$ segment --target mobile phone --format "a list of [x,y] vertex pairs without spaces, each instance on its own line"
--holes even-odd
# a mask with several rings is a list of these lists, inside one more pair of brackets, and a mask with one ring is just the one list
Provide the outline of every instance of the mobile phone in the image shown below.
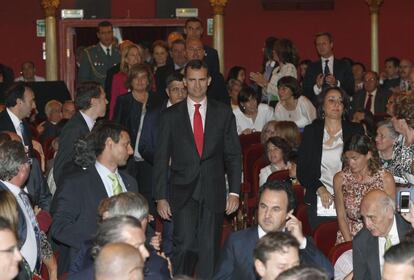
[[411,195],[411,192],[407,191],[402,191],[399,193],[400,195],[399,201],[400,205],[399,204],[400,212],[402,213],[406,213],[410,212],[409,203]]

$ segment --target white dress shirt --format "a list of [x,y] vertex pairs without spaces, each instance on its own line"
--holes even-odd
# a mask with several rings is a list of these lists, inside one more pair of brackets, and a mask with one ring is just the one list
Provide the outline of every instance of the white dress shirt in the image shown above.
[[[384,262],[384,256],[385,252],[384,251],[385,247],[386,239],[385,237],[378,237],[379,255],[379,259],[381,275],[382,275]],[[395,245],[400,243],[396,221],[395,214],[394,216],[393,223],[389,233],[388,234],[389,238],[390,237],[392,245]]]
[[303,128],[307,125],[311,123],[316,117],[316,110],[312,103],[304,96],[300,96],[297,100],[297,104],[295,110],[287,110],[279,101],[277,104],[274,111],[275,111],[274,116],[276,121],[293,121],[299,128]]
[[[333,55],[327,58],[321,57],[322,70],[322,74],[326,74],[324,72],[326,62],[324,61],[328,60],[328,65],[329,71],[331,75],[334,75],[334,57]],[[314,87],[313,87],[315,95],[319,95],[322,91],[322,88],[319,88],[317,84],[315,83]],[[340,82],[338,79],[337,81],[337,85],[339,88],[340,84]]]
[[[37,251],[41,249],[37,247],[36,237],[29,214],[28,214],[25,206],[19,195],[22,189],[8,182],[1,181],[9,190],[13,194],[17,201],[24,215],[26,224],[26,238],[25,242],[21,248],[20,251],[23,256],[27,262],[31,270],[34,271],[36,266],[38,253],[37,255]],[[32,216],[35,216],[34,212]]]
[[263,88],[262,93],[266,96],[272,95],[277,97],[279,99],[278,93],[278,89],[277,85],[280,78],[287,76],[291,76],[292,77],[297,78],[297,71],[296,67],[292,64],[291,63],[287,63],[281,66],[278,66],[273,70],[271,78],[269,82],[265,88]]
[[[108,197],[114,196],[113,191],[112,180],[107,176],[115,173],[113,173],[107,168],[98,161],[95,162],[95,167],[101,179],[104,184]],[[115,172],[122,189],[122,193],[127,191],[124,183],[121,176],[119,174],[117,169]]]
[[[8,108],[6,108],[6,110],[12,122],[15,129],[17,135],[24,141],[23,138],[23,132],[21,130],[20,124],[22,121]],[[26,142],[25,144],[27,144]]]
[[[41,82],[45,81],[45,78],[40,76],[35,75],[34,77],[34,81],[37,82]],[[16,78],[15,81],[23,81],[27,82],[27,80],[22,76],[20,76]]]
[[79,111],[82,116],[84,119],[89,129],[89,131],[92,131],[94,125],[96,121],[96,120],[93,119],[86,114],[81,111]]
[[107,49],[109,49],[109,54],[111,57],[112,53],[112,46],[110,45],[111,46],[107,46],[103,45],[100,41],[99,44],[103,50],[106,55],[107,53]]
[[234,109],[233,112],[235,116],[236,119],[237,131],[239,135],[246,129],[251,129],[255,131],[260,131],[262,130],[264,125],[269,121],[274,119],[274,115],[273,110],[270,106],[262,103],[258,105],[258,110],[256,118],[254,121],[250,118],[245,115],[239,108]]
[[203,132],[205,132],[205,122],[207,107],[207,98],[205,97],[201,102],[197,102],[193,101],[189,96],[187,99],[187,105],[189,117],[191,125],[193,131],[194,133],[194,124],[193,126],[195,109],[195,104],[201,104],[199,111],[201,115],[203,128]]

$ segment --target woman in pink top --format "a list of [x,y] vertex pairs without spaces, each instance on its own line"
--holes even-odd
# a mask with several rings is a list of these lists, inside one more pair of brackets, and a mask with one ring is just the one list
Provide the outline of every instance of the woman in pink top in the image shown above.
[[116,101],[118,96],[128,92],[128,88],[125,85],[128,75],[128,71],[133,65],[138,64],[142,62],[142,49],[138,46],[134,44],[130,44],[132,45],[128,45],[122,49],[121,57],[120,70],[118,73],[113,76],[111,94],[109,113],[110,120],[112,120],[114,112]]

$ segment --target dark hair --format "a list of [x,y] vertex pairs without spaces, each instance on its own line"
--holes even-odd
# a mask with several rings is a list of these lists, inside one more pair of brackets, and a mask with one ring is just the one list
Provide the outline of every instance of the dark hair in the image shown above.
[[111,27],[113,30],[113,24],[112,26],[111,22],[107,21],[102,21],[98,23],[97,31],[99,32],[99,29],[102,27]]
[[3,82],[6,86],[13,83],[14,79],[14,75],[13,71],[10,67],[6,66],[7,65],[0,64],[0,77],[2,74],[3,78]]
[[399,67],[400,63],[400,59],[399,59],[396,57],[389,57],[385,59],[385,63],[390,62],[395,66],[393,67]]
[[314,37],[314,41],[316,44],[316,39],[319,37],[325,36],[328,37],[330,43],[334,42],[333,41],[333,37],[331,33],[327,32],[318,32],[320,33],[316,33]]
[[5,101],[5,105],[8,109],[9,108],[16,106],[17,102],[17,98],[18,99],[24,100],[24,93],[27,89],[31,89],[30,88],[25,82],[15,82],[11,84],[11,85],[6,91],[4,95]]
[[245,110],[243,105],[241,104],[247,102],[252,98],[254,98],[257,102],[257,107],[260,103],[260,95],[255,90],[250,87],[249,87],[245,86],[247,87],[242,87],[242,88],[238,96],[238,104],[240,109],[244,114],[245,112]]
[[148,64],[144,63],[139,63],[141,64],[136,64],[131,67],[129,71],[127,79],[125,82],[125,86],[128,88],[132,89],[132,81],[141,73],[146,73],[147,76],[148,84],[146,88],[146,91],[150,91],[152,86],[153,81],[153,77],[152,73],[151,68]]
[[276,53],[279,59],[282,63],[290,63],[296,66],[297,66],[299,60],[299,56],[297,51],[296,48],[291,40],[287,39],[278,39],[274,44],[273,49]]
[[100,155],[104,151],[105,147],[105,143],[108,138],[112,139],[116,143],[118,143],[120,139],[120,135],[122,131],[127,132],[126,128],[117,123],[109,121],[101,121],[95,125],[93,129],[90,134],[85,137],[80,139],[75,143],[74,148],[75,151],[74,162],[81,167],[86,168],[95,163],[96,157]]
[[264,59],[267,60],[263,62],[265,62],[270,59],[273,59],[273,54],[272,56],[273,48],[275,43],[278,39],[276,37],[270,36],[272,37],[267,37],[265,40],[264,55]]
[[185,29],[189,23],[192,22],[196,22],[200,23],[201,27],[202,26],[202,22],[199,18],[195,17],[190,17],[192,18],[188,18],[185,22],[185,26],[184,24]]
[[91,106],[91,99],[94,98],[99,98],[101,93],[102,87],[100,83],[93,81],[86,81],[88,82],[83,82],[78,85],[76,92],[75,101],[75,105],[78,110],[86,110],[90,108]]
[[[265,145],[265,153],[267,158],[268,150],[268,146],[270,143],[281,150],[283,155],[283,160],[285,164],[288,162],[288,157],[291,151],[291,147],[288,142],[284,139],[280,137],[276,136],[269,138]],[[268,157],[267,160],[269,161]]]
[[410,242],[404,241],[394,246],[393,246],[388,250],[386,252],[384,256],[384,262],[395,264],[407,264],[414,268],[414,242]]
[[131,216],[117,216],[111,218],[105,219],[98,227],[97,232],[94,239],[94,245],[91,251],[91,255],[95,258],[98,254],[102,247],[106,245],[106,244],[125,241],[125,238],[122,233],[123,229],[128,226],[138,228],[142,228],[141,222],[137,219]]
[[290,89],[294,98],[297,99],[301,96],[301,88],[296,78],[289,76],[285,76],[281,78],[278,81],[277,85],[278,89],[281,87],[286,87]]
[[325,114],[323,110],[323,107],[327,94],[332,91],[336,91],[340,93],[342,99],[343,105],[343,118],[347,118],[348,116],[350,103],[349,98],[345,90],[339,87],[335,86],[336,87],[326,87],[318,97],[318,103],[317,114],[319,119],[324,119]]
[[175,45],[180,44],[185,46],[186,42],[185,44],[185,40],[181,39],[178,39],[174,40],[171,44],[171,50]]
[[0,217],[0,231],[9,230],[14,234],[14,231],[11,224],[8,220],[3,217]]
[[195,69],[199,70],[203,68],[204,68],[207,70],[208,76],[210,76],[209,71],[209,70],[208,66],[206,62],[202,60],[194,59],[195,60],[190,60],[186,65],[184,71],[184,76],[187,76],[188,71],[189,67],[191,69]]
[[26,162],[27,162],[27,156],[24,147],[21,142],[10,140],[12,141],[7,141],[0,145],[0,180],[4,181],[8,181],[17,175],[19,171],[20,166]]
[[277,280],[326,280],[330,279],[327,273],[321,269],[313,266],[303,265],[298,265],[300,266],[293,267],[281,273],[276,279]]
[[266,263],[269,258],[269,254],[276,252],[286,252],[286,249],[290,247],[297,248],[295,249],[299,250],[299,243],[296,238],[289,233],[285,232],[278,231],[274,232],[270,232],[268,233],[257,241],[253,253],[254,259],[260,260],[262,263]]
[[303,59],[305,60],[301,60],[299,64],[300,65],[307,65],[308,66],[313,62],[309,59]]
[[397,98],[394,98],[394,116],[398,119],[404,119],[407,123],[408,127],[413,128],[414,128],[414,95],[410,94],[411,95],[406,95],[405,94],[397,96]]
[[245,68],[241,66],[232,66],[234,67],[230,68],[226,82],[227,82],[231,79],[236,79],[236,81],[239,73],[239,72],[243,70],[245,72],[246,72],[246,68]]
[[169,48],[168,47],[168,43],[162,40],[157,40],[153,42],[151,50],[152,54],[153,53],[156,46],[164,48],[167,53],[168,53]]
[[353,62],[352,66],[356,66],[356,65],[360,66],[363,70],[363,72],[366,72],[366,68],[364,64],[360,62]]
[[345,153],[349,151],[353,151],[366,156],[371,151],[371,157],[368,161],[368,168],[371,174],[371,176],[379,170],[381,166],[378,151],[374,142],[369,136],[363,135],[355,134],[344,143],[343,153],[342,157],[344,162],[346,161],[345,157]]
[[296,201],[294,193],[292,188],[292,184],[290,180],[282,181],[278,180],[274,180],[274,181],[267,182],[263,184],[260,188],[259,195],[259,200],[260,200],[263,193],[267,190],[271,191],[284,192],[286,193],[288,201],[288,207],[287,212],[288,212],[296,208]]
[[297,164],[298,160],[298,150],[296,149],[292,149],[289,154],[288,157],[288,161],[292,164]]
[[176,71],[173,72],[169,75],[168,76],[166,79],[166,84],[167,88],[169,87],[171,83],[175,81],[182,82],[183,82],[184,76],[180,72]]

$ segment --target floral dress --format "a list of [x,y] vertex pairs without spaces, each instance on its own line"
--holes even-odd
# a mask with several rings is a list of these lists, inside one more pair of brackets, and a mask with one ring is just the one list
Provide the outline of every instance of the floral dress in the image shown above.
[[[364,182],[358,182],[354,176],[348,168],[343,171],[343,179],[342,192],[346,215],[346,221],[349,227],[350,232],[353,237],[363,228],[363,223],[362,218],[360,212],[360,208],[361,202],[365,194],[374,189],[384,190],[384,170],[382,169],[378,170],[368,181]],[[343,243],[345,241],[340,230],[338,230],[337,235],[336,244]]]
[[403,135],[399,135],[394,144],[393,149],[393,157],[390,165],[388,169],[393,176],[402,178],[406,179],[405,173],[412,174],[411,170],[413,162],[414,152],[414,144],[407,147],[405,145],[405,139]]

